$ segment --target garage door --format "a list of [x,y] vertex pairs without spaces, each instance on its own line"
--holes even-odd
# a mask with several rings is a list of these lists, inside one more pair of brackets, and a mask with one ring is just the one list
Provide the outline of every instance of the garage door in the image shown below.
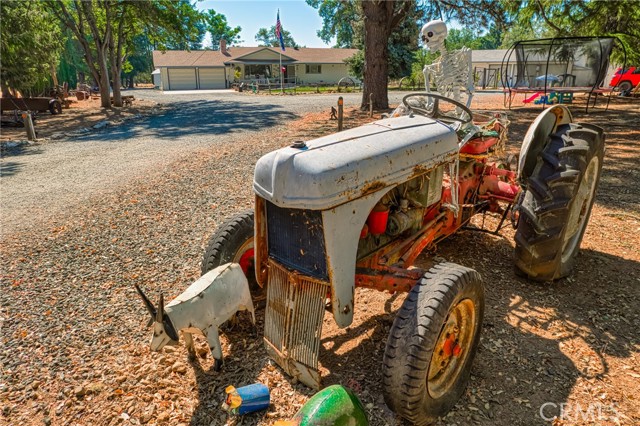
[[187,68],[183,69],[168,69],[169,83],[169,90],[192,90],[197,89],[195,68]]
[[225,81],[224,68],[199,68],[200,89],[225,89]]

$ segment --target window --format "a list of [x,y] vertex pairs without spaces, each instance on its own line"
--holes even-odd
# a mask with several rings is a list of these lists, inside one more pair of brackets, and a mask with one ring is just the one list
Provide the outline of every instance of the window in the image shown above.
[[245,71],[245,79],[260,78],[267,78],[271,77],[271,65],[265,65],[259,64],[261,65],[245,65],[244,69]]
[[319,64],[307,64],[306,67],[306,73],[309,74],[321,74],[321,65]]

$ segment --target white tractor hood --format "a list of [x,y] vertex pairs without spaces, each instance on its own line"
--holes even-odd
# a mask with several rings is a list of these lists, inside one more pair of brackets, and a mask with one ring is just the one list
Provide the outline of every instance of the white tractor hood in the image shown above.
[[362,196],[405,181],[411,176],[423,173],[446,160],[458,151],[458,140],[454,130],[442,123],[420,115],[414,115],[380,120],[370,124],[306,142],[300,147],[287,147],[272,152],[259,159],[255,167],[254,190],[261,197],[282,208],[301,208],[315,210],[326,210]]

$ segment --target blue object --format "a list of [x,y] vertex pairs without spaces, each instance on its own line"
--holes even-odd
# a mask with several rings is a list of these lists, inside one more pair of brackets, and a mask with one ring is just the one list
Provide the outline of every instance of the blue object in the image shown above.
[[545,74],[547,75],[542,75],[535,78],[535,80],[540,81],[545,81],[545,80],[549,82],[559,82],[560,80],[558,76],[551,74]]
[[265,384],[258,383],[235,389],[242,401],[236,412],[241,415],[262,410],[268,408],[270,404],[270,393],[268,388]]

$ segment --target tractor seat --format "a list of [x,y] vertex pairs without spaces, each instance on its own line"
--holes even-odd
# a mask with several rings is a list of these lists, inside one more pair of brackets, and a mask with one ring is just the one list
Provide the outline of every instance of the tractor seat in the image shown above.
[[[500,116],[496,116],[492,118],[485,115],[478,115],[474,114],[474,123],[479,129],[474,136],[469,139],[460,150],[460,154],[477,155],[483,155],[495,150],[496,146],[502,139],[506,131],[508,124],[506,117]],[[489,118],[488,122],[482,119]]]

